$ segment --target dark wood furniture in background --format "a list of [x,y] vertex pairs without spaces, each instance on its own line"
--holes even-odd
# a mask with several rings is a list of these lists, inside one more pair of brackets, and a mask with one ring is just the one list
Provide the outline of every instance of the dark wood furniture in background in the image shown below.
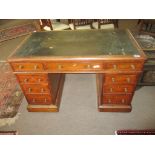
[[139,29],[139,34],[147,34],[153,36],[155,36],[155,26],[154,28],[155,24],[155,20],[153,19],[142,19],[138,21],[138,24],[140,24]]
[[155,20],[150,19],[144,20],[146,19],[140,19],[142,20],[138,20],[138,24],[140,24],[140,26],[138,32],[133,32],[135,38],[139,44],[140,46],[143,50],[147,57],[147,60],[144,65],[144,70],[140,77],[138,84],[138,86],[154,86],[155,84],[155,26]]
[[52,30],[53,30],[52,24],[50,19],[40,19],[39,21],[41,29],[42,31],[44,27],[47,26]]
[[147,60],[145,64],[144,63],[144,68],[143,73],[142,73],[138,83],[139,86],[155,86],[155,49],[154,51],[150,51],[146,50],[144,51],[148,59]]
[[129,30],[90,30],[76,31],[63,31],[41,32],[35,33],[26,38],[25,40],[8,59],[24,93],[28,103],[28,111],[58,111],[60,103],[61,96],[64,80],[65,73],[95,73],[97,78],[98,110],[102,112],[130,112],[132,108],[131,103],[134,92],[139,76],[143,69],[143,65],[146,58],[145,55],[133,37]]
[[101,26],[101,25],[110,24],[114,24],[114,27],[117,28],[118,28],[118,20],[116,19],[98,19],[98,24],[99,22],[98,27],[99,30]]
[[54,30],[52,31],[62,30],[66,30],[70,29],[69,25],[67,24],[62,23],[60,20],[55,19],[51,20],[53,19],[40,19],[39,22],[40,22],[40,26],[43,32],[44,31],[49,31]]
[[[76,30],[78,27],[87,26],[88,26],[88,29],[92,29],[93,28],[92,25],[93,19],[69,19],[68,22],[69,23],[72,30]],[[71,25],[72,24],[74,25]]]
[[140,46],[143,50],[147,57],[147,61],[145,62],[144,67],[143,73],[142,73],[138,83],[139,86],[155,86],[155,38],[151,37],[153,36],[143,35],[134,35],[135,39],[136,39]]

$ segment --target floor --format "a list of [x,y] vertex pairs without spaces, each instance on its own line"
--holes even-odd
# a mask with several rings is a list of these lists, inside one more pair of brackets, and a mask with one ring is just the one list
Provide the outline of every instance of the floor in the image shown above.
[[2,127],[0,130],[17,130],[20,134],[25,135],[33,135],[37,134],[46,135],[46,134],[51,135],[56,135],[54,134],[61,135],[68,134],[87,135],[85,134],[94,135],[109,135],[115,134],[115,130],[122,129],[151,129],[155,128],[155,97],[154,93],[155,91],[155,87],[143,87],[137,90],[134,97],[132,102],[133,108],[132,112],[128,113],[108,113],[98,112],[97,109],[96,86],[96,82],[95,78],[96,78],[94,74],[67,74],[64,88],[62,100],[59,113],[29,113],[26,109],[27,103],[25,98],[20,108],[20,118],[16,121],[14,125]]
[[[155,86],[147,86],[139,88],[135,93],[132,103],[133,108],[132,112],[128,113],[106,113],[98,112],[97,109],[96,84],[95,74],[67,74],[64,89],[63,91],[62,100],[59,113],[29,113],[26,109],[27,103],[24,97],[23,101],[19,111],[20,114],[18,119],[13,125],[1,127],[0,130],[17,130],[19,134],[24,135],[32,135],[39,134],[43,135],[47,134],[56,135],[70,134],[83,135],[89,134],[90,135],[104,135],[115,134],[115,130],[122,129],[155,129],[155,96],[154,94],[155,90]],[[12,53],[12,48],[14,50],[15,44],[11,42],[11,43],[4,47],[4,42],[0,47],[4,50],[0,50],[0,54],[1,60],[6,60],[9,54]],[[130,28],[135,28],[138,20],[121,20],[120,29],[125,27]],[[22,37],[13,40],[17,45],[23,38]]]

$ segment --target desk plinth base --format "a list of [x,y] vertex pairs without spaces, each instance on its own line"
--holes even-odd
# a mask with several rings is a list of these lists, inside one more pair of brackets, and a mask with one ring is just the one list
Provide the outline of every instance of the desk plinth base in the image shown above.
[[58,112],[59,111],[59,107],[58,107],[54,105],[30,105],[30,103],[27,107],[27,110],[30,112]]
[[65,75],[63,74],[62,74],[59,84],[57,93],[55,101],[55,104],[47,105],[33,105],[29,104],[27,108],[28,111],[31,112],[59,112],[59,110],[62,94],[63,88],[65,79]]
[[58,112],[59,110],[59,108],[57,106],[53,105],[28,105],[27,110],[30,112]]
[[131,112],[132,108],[132,106],[130,105],[109,105],[111,104],[107,105],[109,104],[105,104],[98,107],[99,112]]

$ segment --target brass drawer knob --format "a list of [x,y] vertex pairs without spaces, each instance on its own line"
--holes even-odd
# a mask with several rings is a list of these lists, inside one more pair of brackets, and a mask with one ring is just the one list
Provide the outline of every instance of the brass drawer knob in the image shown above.
[[113,90],[114,89],[110,88],[110,92],[113,92]]
[[112,82],[115,82],[115,78],[112,78]]
[[122,99],[122,103],[126,102],[124,101],[126,100]]
[[41,82],[41,79],[38,79],[38,82]]
[[108,99],[108,103],[111,103],[111,99]]
[[31,88],[28,88],[28,89],[29,94],[32,90]]
[[32,102],[35,102],[35,99],[33,99]]
[[27,81],[28,83],[28,79],[24,79],[25,84]]
[[90,63],[89,65],[88,63],[87,68],[90,69],[91,67]]
[[42,94],[44,92],[44,88],[42,88],[41,91]]
[[34,67],[34,70],[37,70],[38,68],[38,66],[36,64]]
[[127,78],[127,81],[129,84],[131,80],[129,79],[131,78]]
[[77,66],[77,65],[76,63],[71,66],[75,67]]
[[127,88],[124,88],[124,91],[127,92],[128,92]]
[[45,98],[44,102],[47,102],[47,99]]
[[94,70],[95,69],[100,68],[100,65],[93,65]]
[[131,67],[133,69],[135,69],[135,65],[132,64]]
[[113,67],[116,71],[117,68],[117,65],[113,65]]
[[24,67],[25,66],[19,65],[19,69],[23,69]]
[[58,69],[62,69],[64,67],[62,65],[58,65]]

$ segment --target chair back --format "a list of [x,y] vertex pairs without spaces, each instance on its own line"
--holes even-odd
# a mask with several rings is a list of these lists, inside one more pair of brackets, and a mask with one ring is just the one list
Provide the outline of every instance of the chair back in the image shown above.
[[118,28],[118,20],[116,19],[98,19],[98,27],[100,30],[101,25],[110,24],[114,24],[114,27],[117,28]]
[[52,23],[50,19],[40,19],[39,21],[41,29],[44,30],[42,29],[46,26],[50,27],[51,30],[53,30]]
[[93,20],[91,19],[69,19],[68,22],[73,24],[75,30],[77,25],[78,26],[90,25],[92,29],[92,24]]

